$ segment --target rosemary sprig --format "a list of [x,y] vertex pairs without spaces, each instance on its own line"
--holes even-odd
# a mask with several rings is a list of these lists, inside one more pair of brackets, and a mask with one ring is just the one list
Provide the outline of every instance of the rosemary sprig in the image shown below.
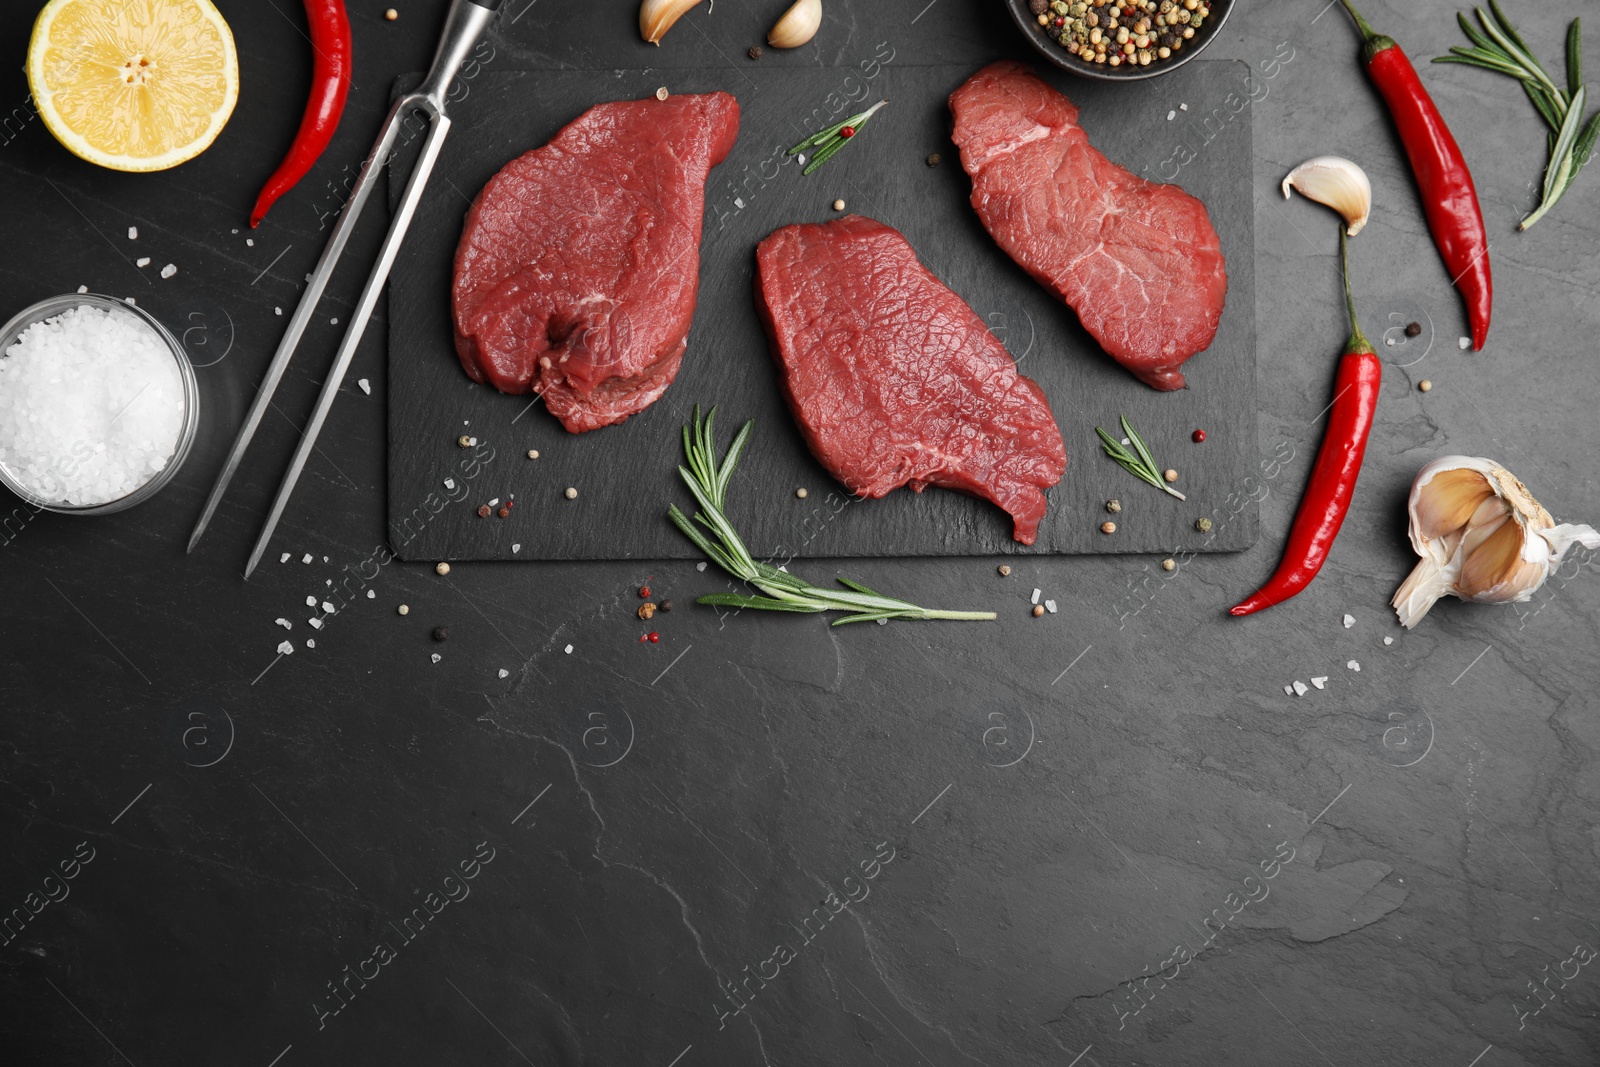
[[841,577],[837,580],[849,591],[815,587],[769,563],[754,559],[723,512],[729,481],[752,432],[753,420],[746,420],[719,463],[714,438],[715,406],[702,421],[699,406],[695,405],[692,424],[683,427],[683,446],[687,465],[678,470],[698,505],[694,520],[706,529],[700,529],[675,505],[669,506],[668,516],[678,529],[723,570],[761,591],[765,596],[724,593],[698,597],[699,604],[806,613],[845,611],[850,614],[833,621],[832,625],[896,619],[921,620],[993,620],[996,613],[931,610],[881,595],[856,582]]
[[[802,171],[802,175],[809,175],[834,156],[852,139],[880,108],[887,104],[888,100],[881,100],[867,110],[850,117],[805,139],[789,149],[787,155],[795,155],[809,148],[816,148],[813,158]],[[843,133],[848,127],[850,134]]]
[[1096,431],[1102,442],[1105,453],[1130,473],[1180,500],[1186,500],[1185,496],[1164,480],[1163,471],[1155,461],[1146,444],[1125,416],[1119,416],[1121,427],[1134,448],[1132,452],[1113,436],[1097,426]]
[[1490,12],[1474,8],[1479,26],[1474,26],[1464,13],[1458,13],[1458,21],[1473,47],[1453,46],[1449,55],[1434,58],[1433,62],[1471,65],[1517,79],[1548,128],[1547,143],[1549,151],[1539,206],[1519,223],[1522,230],[1528,229],[1555,205],[1571,185],[1579,170],[1588,162],[1600,137],[1600,111],[1584,122],[1588,98],[1583,76],[1581,49],[1581,19],[1573,18],[1566,39],[1566,76],[1564,88],[1552,79],[1502,10],[1497,0],[1489,0]]

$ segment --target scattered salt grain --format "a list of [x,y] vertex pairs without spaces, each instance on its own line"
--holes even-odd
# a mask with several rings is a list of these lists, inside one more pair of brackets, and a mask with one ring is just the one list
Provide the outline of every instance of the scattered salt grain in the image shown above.
[[572,654],[574,646],[571,644],[567,644],[565,647],[564,652],[569,655]]
[[280,617],[274,620],[275,624],[279,625],[286,629],[292,629],[292,623],[286,618]]
[[512,552],[515,554],[520,552],[521,547],[522,547],[520,543],[514,543],[512,546]]
[[336,613],[335,607],[331,602],[323,601],[321,607],[325,614],[332,614]]
[[704,572],[706,569],[707,565],[705,561],[700,561],[696,566],[697,571]]
[[[325,555],[321,558],[325,564],[329,562],[329,557]],[[327,584],[332,585],[331,580],[329,580]]]
[[291,642],[285,640],[277,647],[276,651],[281,655],[288,655],[293,653],[295,649]]
[[135,265],[140,268],[147,267],[151,262],[151,257],[140,257],[135,261]]
[[1296,696],[1302,696],[1308,691],[1309,687],[1303,682],[1297,680],[1291,684]]
[[366,594],[368,599],[375,599],[375,595],[376,595],[374,590],[369,589]]
[[503,679],[509,676],[509,670],[502,668],[497,671],[499,679]]
[[124,300],[125,303],[131,306],[136,306],[136,299],[132,297],[125,297]]
[[1458,347],[1462,350],[1467,350],[1471,345],[1471,340],[1468,336],[1463,336],[1458,339]]
[[312,617],[308,619],[308,624],[314,629],[321,630],[324,624],[321,619],[316,617]]
[[308,595],[305,600],[306,606],[315,608],[317,604],[316,597]]
[[330,319],[330,325],[336,326],[339,324],[339,320],[336,316]]
[[232,228],[230,232],[234,235],[237,235],[240,231],[236,228]]
[[1174,110],[1169,110],[1167,117],[1167,121],[1172,121],[1175,119],[1177,112]]
[[1190,109],[1186,103],[1181,103],[1179,106],[1179,110],[1187,112]]
[[1358,661],[1354,660],[1349,660],[1346,665],[1348,669],[1360,673],[1361,667]]
[[127,311],[80,305],[27,327],[0,357],[0,461],[25,490],[44,500],[81,506],[105,503],[125,496],[149,482],[166,467],[175,451],[186,414],[183,382],[171,352],[153,328]]
[[88,286],[84,285],[79,285],[77,292],[80,294],[85,294],[89,292]]
[[358,380],[358,385],[365,395],[371,395],[371,387],[368,379],[363,378]]
[[160,275],[163,279],[169,279],[178,273],[178,269],[174,264],[170,263],[162,268]]
[[1057,613],[1057,606],[1055,601],[1051,599],[1047,599],[1044,603],[1047,611],[1052,614]]
[[281,554],[280,559],[280,564],[287,563],[291,557],[290,553],[285,552]]
[[316,645],[315,640],[308,638],[306,642],[306,647],[309,649],[315,649]]
[[282,316],[282,311],[281,307],[274,306],[274,314],[278,316]]
[[247,243],[247,247],[253,247],[255,243],[253,238],[247,238],[246,245]]
[[1391,636],[1387,636],[1382,640],[1386,646],[1394,644],[1394,638]]
[[301,562],[304,564],[309,564],[313,562],[313,558],[311,554],[307,553],[302,558]]
[[1284,690],[1285,694],[1291,696],[1295,695],[1294,692],[1293,687],[1289,685],[1285,685]]
[[1344,628],[1351,628],[1355,623],[1355,617],[1349,614],[1343,614],[1343,624]]
[[127,232],[129,240],[138,240],[138,231],[137,227],[130,226]]
[[443,481],[443,486],[448,490],[453,490],[455,487],[455,483],[453,478],[448,478]]
[[431,662],[435,664],[441,661],[442,657],[440,653],[433,653],[430,657]]
[[488,506],[494,507],[498,506],[500,502],[500,498],[497,497],[492,499],[488,502]]
[[1030,603],[1035,605],[1039,604],[1042,593],[1041,589],[1036,587],[1032,591]]
[[1311,680],[1312,685],[1319,690],[1325,689],[1328,680],[1328,676],[1321,676],[1317,677],[1313,677]]

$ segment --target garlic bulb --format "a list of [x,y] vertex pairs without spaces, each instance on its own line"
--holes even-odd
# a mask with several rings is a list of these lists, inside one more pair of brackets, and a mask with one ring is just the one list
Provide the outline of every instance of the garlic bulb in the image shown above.
[[1361,231],[1369,217],[1372,197],[1369,179],[1359,166],[1347,159],[1335,156],[1323,156],[1308,160],[1292,170],[1282,182],[1282,192],[1287,200],[1291,195],[1291,188],[1299,190],[1303,195],[1340,213],[1347,222],[1347,235],[1353,237]]
[[1424,466],[1415,479],[1409,499],[1409,538],[1421,559],[1391,601],[1403,626],[1413,628],[1441,596],[1450,595],[1475,603],[1527,602],[1576,542],[1591,550],[1600,548],[1600,533],[1586,525],[1557,524],[1516,477],[1499,465],[1486,459],[1446,455]]
[[659,46],[660,40],[681,16],[703,0],[644,0],[639,12],[640,31],[645,41]]
[[768,36],[769,46],[780,48],[791,48],[798,47],[810,41],[819,29],[822,17],[821,0],[797,0],[774,25]]

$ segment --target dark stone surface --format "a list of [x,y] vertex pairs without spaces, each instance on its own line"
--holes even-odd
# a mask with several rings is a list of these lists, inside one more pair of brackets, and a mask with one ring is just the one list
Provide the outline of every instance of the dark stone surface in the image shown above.
[[[237,574],[339,331],[319,325],[207,540],[192,557],[181,546],[308,268],[342,167],[365,151],[393,78],[427,64],[443,3],[414,0],[389,24],[374,6],[353,8],[360,75],[345,125],[323,165],[254,238],[231,233],[295,127],[307,64],[291,6],[225,3],[240,40],[246,92],[220,143],[192,164],[154,177],[105,175],[71,159],[27,113],[16,60],[0,84],[16,106],[0,147],[0,275],[9,307],[85,286],[125,294],[189,329],[208,412],[195,456],[159,499],[111,519],[66,519],[8,507],[2,547],[0,913],[40,908],[0,949],[0,1060],[8,1064],[368,1063],[1265,1065],[1275,1063],[1587,1066],[1600,1054],[1600,970],[1577,963],[1597,941],[1597,576],[1581,556],[1527,606],[1440,605],[1413,634],[1398,630],[1385,603],[1410,565],[1401,504],[1415,468],[1446,451],[1500,458],[1563,520],[1598,519],[1592,347],[1600,317],[1593,175],[1528,235],[1514,232],[1542,165],[1543,137],[1511,84],[1463,67],[1422,70],[1473,162],[1494,245],[1500,312],[1486,353],[1458,351],[1464,322],[1343,14],[1314,4],[1254,4],[1236,14],[1207,58],[1291,56],[1255,108],[1261,459],[1295,451],[1264,487],[1258,547],[1159,571],[1156,558],[1014,559],[1008,580],[988,560],[852,561],[845,574],[926,603],[994,605],[999,622],[828,629],[819,618],[725,617],[691,603],[722,581],[686,562],[558,565],[363,566],[385,539],[382,323],[372,332],[281,529],[279,551],[246,586]],[[1354,248],[1357,297],[1370,333],[1421,320],[1423,336],[1383,352],[1391,364],[1363,484],[1332,560],[1309,592],[1262,617],[1228,621],[1221,611],[1269,571],[1307,469],[1344,324],[1325,212],[1277,198],[1276,181],[1299,159],[1332,150],[1359,160],[1373,177],[1378,208]],[[707,66],[741,57],[784,4],[699,7],[655,50],[633,39],[634,6],[510,2],[497,45],[509,66]],[[832,0],[818,43],[760,64],[847,64],[885,40],[928,63],[971,63],[1024,50],[1004,16],[963,0],[886,4]],[[1424,58],[1459,41],[1448,6],[1367,3],[1366,14]],[[1548,60],[1560,53],[1557,11],[1519,4],[1524,32]],[[650,622],[661,643],[640,645],[636,589],[645,580],[677,607]],[[353,598],[313,632],[304,603],[354,574]],[[70,896],[44,904],[45,879],[67,861]],[[327,314],[346,315],[360,278],[338,281]],[[128,261],[139,254],[181,269],[164,284]],[[1042,620],[1026,615],[1034,586],[1062,607]],[[7,46],[19,61],[26,20],[8,10]],[[1283,685],[1326,675],[1328,688],[1287,698]]]
[[[844,67],[761,69],[735,76],[724,66],[682,71],[478,71],[451,112],[455,126],[393,276],[389,353],[389,536],[404,559],[699,559],[698,549],[667,522],[641,517],[651,501],[691,502],[677,480],[679,430],[696,404],[720,408],[723,446],[746,417],[757,425],[731,489],[731,517],[755,555],[775,558],[1229,551],[1247,548],[1257,537],[1257,500],[1238,486],[1256,472],[1255,333],[1249,92],[1269,93],[1271,84],[1238,61],[1194,62],[1130,102],[1128,88],[1045,72],[1075,99],[1095,145],[1136,172],[1154,177],[1181,139],[1200,149],[1187,166],[1164,168],[1206,203],[1228,261],[1230,298],[1213,345],[1184,366],[1191,388],[1163,394],[1145,387],[1103,353],[1070,311],[1004,255],[969,206],[971,184],[949,139],[948,95],[973,72],[973,64],[927,66],[885,41]],[[528,396],[507,396],[470,382],[454,359],[449,297],[454,256],[469,200],[508,160],[543,142],[597,100],[648,98],[664,81],[672,92],[733,91],[741,98],[741,140],[709,179],[700,296],[683,370],[662,401],[622,425],[574,437]],[[810,455],[778,390],[777,375],[752,299],[755,244],[781,225],[836,217],[833,201],[897,227],[939,278],[970,303],[1048,396],[1070,454],[1066,479],[1046,492],[1050,504],[1032,549],[1014,542],[1010,517],[989,502],[942,490],[901,492],[858,506]],[[1128,415],[1161,464],[1179,469],[1183,502],[1141,484],[1102,455],[1095,425],[1118,431],[1118,415]],[[793,143],[881,100],[891,103],[849,148],[808,177],[785,151]],[[1228,100],[1235,104],[1207,129],[1176,108],[1182,101]],[[465,488],[458,437],[476,437],[486,470]],[[515,493],[518,503],[506,521],[484,522],[476,515],[478,503]],[[1099,532],[1110,498],[1125,501],[1115,537]],[[1210,533],[1195,530],[1200,515],[1218,516]],[[1189,439],[1199,425],[1210,435],[1202,447]],[[561,497],[567,485],[581,490],[575,502]],[[934,150],[950,163],[927,167]],[[396,203],[404,180],[389,183]]]

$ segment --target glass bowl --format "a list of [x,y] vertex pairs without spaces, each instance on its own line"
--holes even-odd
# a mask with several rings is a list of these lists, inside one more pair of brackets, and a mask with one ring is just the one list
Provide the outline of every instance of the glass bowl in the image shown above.
[[1215,38],[1228,18],[1234,6],[1233,0],[1207,0],[1212,13],[1204,25],[1176,56],[1144,66],[1126,64],[1116,67],[1082,62],[1058,43],[1045,36],[1032,13],[1028,0],[1006,0],[1006,5],[1013,19],[1037,52],[1056,67],[1081,77],[1105,81],[1142,81],[1169,73],[1190,61]]
[[153,330],[170,354],[178,370],[184,401],[184,417],[174,449],[163,469],[130,493],[105,502],[82,505],[44,498],[23,484],[0,462],[0,483],[27,503],[37,508],[61,514],[84,515],[108,514],[125,510],[150,498],[173,479],[191,449],[199,421],[199,397],[196,378],[189,360],[179,341],[155,318],[143,309],[112,297],[90,293],[73,293],[42,301],[20,311],[0,331],[0,360],[7,358],[6,354],[27,328],[75,308],[86,306],[128,315]]

